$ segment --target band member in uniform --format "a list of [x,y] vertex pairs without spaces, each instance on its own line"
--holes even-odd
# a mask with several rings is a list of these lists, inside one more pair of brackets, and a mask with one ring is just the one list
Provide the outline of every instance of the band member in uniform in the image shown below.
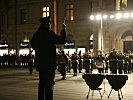
[[69,50],[67,54],[66,54],[68,59],[67,70],[68,73],[72,72],[70,71],[71,69],[71,65],[72,67],[71,62],[71,55],[69,54]]
[[124,74],[127,74],[128,72],[128,68],[129,64],[128,60],[129,61],[128,55],[125,53],[124,54],[124,66],[123,71],[124,69]]
[[117,63],[118,65],[117,57],[117,53],[115,49],[113,49],[113,50],[110,54],[108,58],[109,59],[110,71],[112,74],[117,74]]
[[82,57],[81,52],[80,50],[78,55],[79,57],[78,61],[79,63],[78,65],[79,73],[83,72],[82,71]]
[[105,69],[105,73],[108,73],[109,65],[108,55],[106,53],[105,56],[105,67],[106,65]]
[[88,53],[87,51],[83,56],[83,67],[85,68],[85,72],[88,73],[90,73],[91,67],[90,68],[91,64],[90,66],[91,61],[90,63],[91,57]]
[[122,74],[123,69],[124,65],[123,61],[124,63],[124,57],[122,53],[123,52],[119,52],[118,57],[118,73],[121,74]]
[[66,78],[66,68],[68,61],[68,59],[65,53],[63,52],[65,51],[62,51],[60,65],[60,72],[62,77],[61,80],[65,80]]
[[77,72],[78,60],[79,58],[76,52],[74,52],[74,55],[73,53],[71,59],[73,71],[74,75],[72,76],[77,76]]
[[34,57],[32,53],[33,51],[34,50],[30,50],[28,56],[27,54],[28,60],[28,64],[29,70],[29,74],[32,75],[33,71],[33,61]]
[[128,73],[131,73],[132,71],[132,62],[133,56],[131,55],[131,51],[129,49],[128,54],[129,59],[128,63],[129,61],[128,69]]
[[104,61],[105,59],[102,54],[102,51],[98,51],[98,54],[95,59],[96,65],[98,69],[99,74],[100,73],[104,73]]

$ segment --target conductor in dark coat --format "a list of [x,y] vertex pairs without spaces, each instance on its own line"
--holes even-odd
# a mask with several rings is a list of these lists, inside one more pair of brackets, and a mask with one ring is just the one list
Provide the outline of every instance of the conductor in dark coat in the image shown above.
[[40,26],[36,32],[33,36],[31,40],[31,45],[32,47],[35,51],[35,62],[36,70],[39,71],[39,79],[38,96],[38,100],[53,100],[53,87],[55,82],[54,81],[55,76],[56,62],[56,44],[64,44],[65,42],[66,36],[65,27],[65,25],[61,31],[61,35],[56,35],[56,33],[51,30],[50,29],[50,17],[39,18]]

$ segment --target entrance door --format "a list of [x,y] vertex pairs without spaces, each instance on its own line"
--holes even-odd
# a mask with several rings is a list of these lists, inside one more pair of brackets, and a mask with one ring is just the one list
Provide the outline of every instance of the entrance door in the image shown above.
[[124,52],[128,52],[129,50],[133,52],[133,41],[124,41],[124,46],[123,44],[124,48]]

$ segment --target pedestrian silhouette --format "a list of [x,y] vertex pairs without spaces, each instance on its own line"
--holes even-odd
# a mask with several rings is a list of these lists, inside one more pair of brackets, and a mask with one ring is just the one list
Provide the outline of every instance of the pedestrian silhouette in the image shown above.
[[32,47],[35,51],[35,62],[36,70],[39,71],[39,79],[38,96],[38,100],[53,100],[53,87],[55,83],[54,80],[55,76],[56,64],[56,44],[64,44],[65,42],[66,37],[65,26],[63,28],[60,35],[58,35],[53,31],[50,28],[51,25],[50,24],[51,17],[49,16],[50,17],[39,18],[40,26],[33,36],[31,40],[31,45]]

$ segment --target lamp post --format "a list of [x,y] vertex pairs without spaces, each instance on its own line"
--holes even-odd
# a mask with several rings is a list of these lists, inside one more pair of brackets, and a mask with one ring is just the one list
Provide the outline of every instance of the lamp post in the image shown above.
[[103,50],[103,18],[107,18],[107,15],[101,16],[103,15],[99,14],[95,16],[93,15],[91,15],[90,18],[92,20],[97,19],[95,20],[100,21],[100,26],[98,30],[98,50]]

